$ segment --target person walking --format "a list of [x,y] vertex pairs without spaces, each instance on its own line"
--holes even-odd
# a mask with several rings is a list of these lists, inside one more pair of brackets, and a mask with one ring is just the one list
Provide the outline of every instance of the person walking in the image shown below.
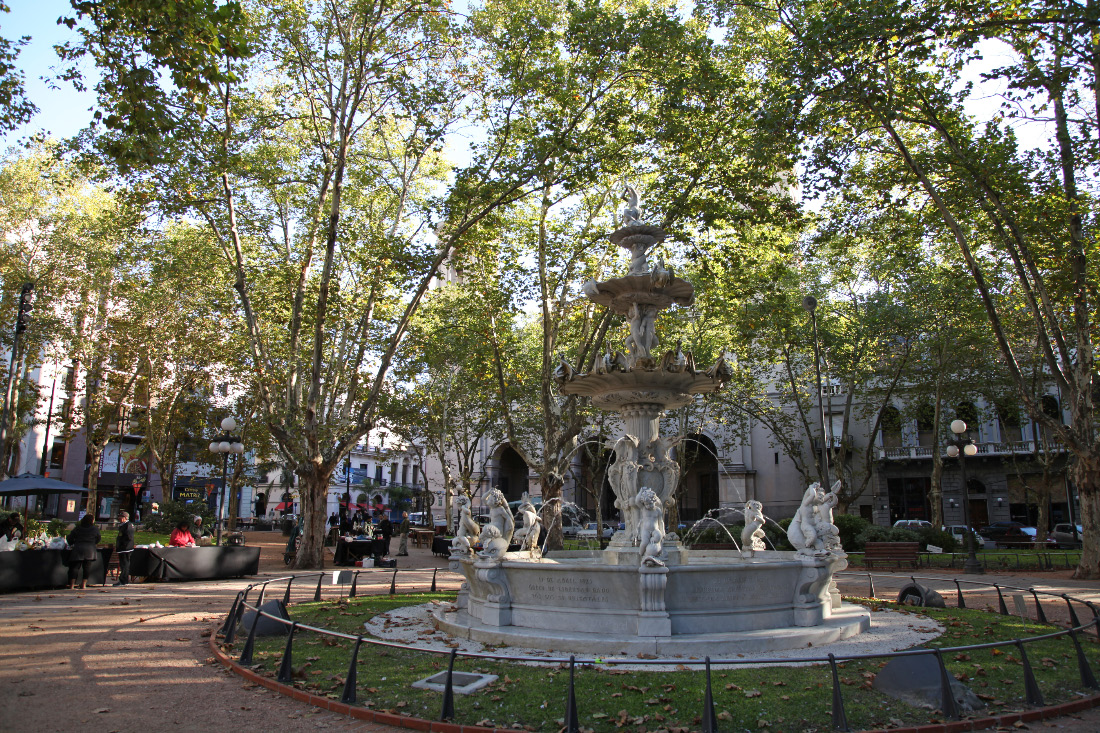
[[408,537],[410,530],[410,525],[409,516],[407,511],[402,511],[402,520],[399,526],[400,541],[398,553],[398,556],[408,556],[407,548]]
[[384,556],[389,556],[390,552],[390,543],[393,531],[393,526],[388,516],[383,514],[379,523],[379,531],[381,532],[384,544]]
[[118,558],[118,580],[113,586],[124,586],[129,584],[130,561],[135,545],[135,526],[129,519],[129,514],[123,510],[119,515],[119,524],[115,550]]
[[101,538],[100,530],[95,526],[93,514],[89,512],[82,517],[76,528],[68,535],[67,540],[71,548],[69,559],[69,589],[75,589],[78,578],[81,583],[81,589],[86,589],[91,567],[98,555],[97,546]]

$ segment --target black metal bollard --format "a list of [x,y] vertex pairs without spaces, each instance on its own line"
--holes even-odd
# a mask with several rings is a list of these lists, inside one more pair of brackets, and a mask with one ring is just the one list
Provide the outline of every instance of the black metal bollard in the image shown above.
[[1071,623],[1071,628],[1079,628],[1081,625],[1074,608],[1071,600],[1066,594],[1062,594],[1062,598],[1066,601]]
[[1077,630],[1073,629],[1069,633],[1075,648],[1082,685],[1090,689],[1096,690],[1100,688],[1092,671],[1077,635]]
[[1017,639],[1015,643],[1021,656],[1021,660],[1023,668],[1026,701],[1029,706],[1036,707],[1043,707],[1045,704],[1043,697],[1033,673],[1023,642]]
[[324,577],[324,573],[319,574],[317,585],[315,591],[314,598],[314,602],[319,602],[322,600],[321,596],[321,592],[322,582]]
[[436,580],[438,568],[433,569],[432,583],[430,591],[433,593],[437,592],[437,587]]
[[350,705],[356,703],[357,671],[357,658],[359,650],[363,640],[361,636],[356,639],[351,656],[348,672],[345,681],[344,687],[341,698],[341,702]]
[[457,649],[452,648],[449,659],[441,712],[440,720],[444,721],[453,719],[455,714],[454,707],[453,680],[452,681],[454,663],[457,653]]
[[1010,615],[1009,613],[999,585],[993,584],[998,596],[999,606],[999,612],[1003,615]]
[[292,646],[297,624],[295,621],[289,628],[284,653],[277,676],[277,681],[283,684],[292,684],[293,678],[292,653]]
[[574,676],[575,656],[571,654],[570,659],[568,688],[566,705],[565,720],[565,729],[566,733],[580,733],[580,729],[575,696]]
[[236,616],[237,606],[240,603],[243,593],[239,591],[222,627],[218,632],[221,636],[226,637],[227,644],[233,640],[229,638],[230,629],[233,628],[233,622]]
[[1038,597],[1037,592],[1033,589],[1029,589],[1033,597],[1036,607],[1036,615],[1038,623],[1047,624],[1048,622],[1045,612]]
[[964,609],[966,608],[964,597],[961,591],[961,587],[960,583],[958,579],[954,579],[957,591],[957,607]]
[[1085,600],[1085,605],[1089,608],[1093,615],[1094,630],[1099,640],[1100,638],[1100,610],[1091,602]]
[[294,578],[293,574],[289,579],[287,585],[284,595],[283,600],[283,606],[290,606],[291,592],[291,588]]
[[828,656],[832,680],[832,708],[831,712],[832,722],[832,726],[834,730],[847,731],[851,730],[847,720],[839,679],[836,662],[834,654],[830,653]]
[[355,571],[353,574],[353,578],[351,586],[349,592],[348,597],[352,598],[356,597],[358,574],[359,576],[359,571]]
[[[255,607],[255,613],[245,645],[237,662],[242,666],[252,664],[253,658],[253,652],[257,627],[261,614],[259,607]],[[244,605],[242,602],[242,609]]]
[[947,670],[940,650],[936,649],[934,652],[940,671],[941,697],[941,711],[948,719],[957,720],[960,718],[953,691],[951,687],[951,678]]
[[396,595],[396,583],[397,569],[394,569],[393,575],[391,579],[391,582],[389,590],[389,595]]
[[704,699],[704,706],[701,729],[703,733],[718,733],[717,720],[714,706],[711,681],[710,658],[708,655],[705,659],[705,667],[706,679]]

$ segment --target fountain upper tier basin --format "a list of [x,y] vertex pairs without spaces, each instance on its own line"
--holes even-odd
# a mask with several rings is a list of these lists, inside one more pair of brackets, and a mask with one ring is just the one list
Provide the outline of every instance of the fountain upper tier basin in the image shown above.
[[653,404],[665,409],[672,409],[689,403],[695,394],[717,392],[725,380],[711,371],[705,372],[671,372],[658,368],[650,369],[636,368],[630,371],[618,371],[601,374],[597,373],[578,374],[573,380],[562,385],[562,391],[566,394],[576,394],[590,397],[593,405],[599,408],[614,410],[627,405],[638,404]]
[[730,655],[822,644],[854,636],[869,627],[869,614],[861,608],[841,605],[828,591],[832,573],[847,564],[836,556],[812,557],[781,552],[758,552],[756,557],[742,559],[738,552],[672,550],[667,567],[639,564],[637,549],[618,551],[618,563],[610,563],[606,552],[555,552],[540,560],[506,559],[500,563],[477,560],[457,561],[469,584],[458,599],[456,610],[437,612],[436,623],[445,632],[486,643],[530,646],[585,654]]

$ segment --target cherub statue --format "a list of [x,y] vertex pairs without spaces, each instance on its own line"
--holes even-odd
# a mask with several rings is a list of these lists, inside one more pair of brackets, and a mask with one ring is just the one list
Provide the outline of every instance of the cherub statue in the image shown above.
[[515,525],[513,516],[508,506],[507,501],[502,492],[497,489],[493,489],[486,496],[486,502],[490,507],[490,525],[496,527],[505,543],[505,547],[510,543],[514,533]]
[[815,507],[815,530],[824,550],[831,552],[844,553],[840,540],[839,531],[833,522],[833,511],[839,502],[838,492],[843,482],[838,479],[830,488],[829,492],[825,492],[823,488],[819,486],[817,492],[817,503]]
[[653,268],[651,272],[651,276],[654,286],[661,288],[666,287],[673,281],[674,275],[671,269],[666,267],[662,257],[658,255],[657,263]]
[[642,304],[632,303],[628,312],[628,318],[630,333],[625,344],[635,360],[642,358],[650,358],[652,349],[659,345],[655,330],[656,307],[650,304]]
[[801,504],[788,528],[787,536],[792,546],[801,554],[813,554],[817,551],[824,551],[824,546],[816,531],[816,507],[819,502],[818,491],[821,485],[817,482],[813,482],[806,490]]
[[741,549],[742,555],[747,550],[751,556],[758,550],[766,550],[764,541],[765,533],[763,529],[765,518],[763,512],[762,503],[756,500],[750,500],[745,504],[744,513],[745,525],[741,535]]
[[483,550],[478,553],[478,557],[495,560],[501,558],[507,551],[509,543],[501,534],[499,529],[495,526],[491,524],[486,526],[481,535]]
[[666,369],[671,372],[681,373],[687,368],[688,362],[687,358],[682,349],[682,340],[677,339],[676,348],[668,362]]
[[609,345],[605,353],[601,355],[597,361],[595,368],[595,372],[598,374],[607,374],[612,372],[617,367],[615,357],[612,352]]
[[640,223],[641,214],[640,207],[639,196],[636,190],[630,186],[626,186],[621,198],[626,204],[622,213],[622,220],[623,226],[632,226]]
[[456,534],[451,543],[453,556],[470,555],[471,547],[478,539],[481,531],[480,527],[473,518],[470,509],[470,498],[461,493],[455,500],[459,510],[459,519]]
[[664,508],[660,499],[654,490],[644,486],[639,492],[635,500],[639,513],[639,546],[642,551],[642,563],[651,566],[660,566],[664,564],[659,558],[665,533],[664,520]]
[[552,377],[556,382],[561,383],[574,380],[575,374],[572,366],[565,358],[564,354],[558,352],[558,363],[552,373]]
[[632,502],[632,497],[637,493],[636,485],[639,466],[637,460],[638,438],[627,433],[621,437],[612,445],[616,456],[615,463],[608,468],[608,477],[616,497],[615,505],[622,513],[628,532],[635,533],[636,529],[635,508]]
[[529,497],[528,492],[524,493],[518,510],[523,520],[523,525],[515,531],[514,539],[521,545],[521,549],[534,554],[538,552],[538,541],[541,525],[541,519]]

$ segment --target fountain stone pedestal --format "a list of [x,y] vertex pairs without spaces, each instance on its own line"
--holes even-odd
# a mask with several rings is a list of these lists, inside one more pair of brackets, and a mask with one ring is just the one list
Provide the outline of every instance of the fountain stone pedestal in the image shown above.
[[[666,236],[660,228],[638,224],[637,197],[633,197],[624,217],[627,225],[612,234],[610,239],[631,251],[631,267],[626,276],[583,285],[587,297],[627,317],[631,329],[623,352],[607,351],[591,373],[578,373],[564,358],[554,374],[562,393],[588,396],[595,407],[620,413],[625,434],[614,442],[615,461],[607,473],[625,526],[603,551],[480,553],[460,548],[450,560],[466,579],[454,609],[436,610],[436,627],[454,635],[492,644],[542,648],[587,654],[727,655],[830,643],[868,629],[869,613],[861,608],[837,603],[829,591],[832,574],[848,566],[841,549],[803,543],[798,552],[688,551],[664,527],[664,513],[674,501],[681,468],[670,454],[682,437],[660,435],[660,417],[665,410],[687,404],[696,394],[717,391],[733,374],[725,354],[707,369],[697,369],[693,355],[680,347],[660,353],[653,323],[658,313],[674,304],[689,305],[694,299],[693,285],[677,277],[660,262],[651,267],[647,255]],[[816,494],[810,490],[802,508],[813,515]],[[508,519],[493,520],[503,528]]]

